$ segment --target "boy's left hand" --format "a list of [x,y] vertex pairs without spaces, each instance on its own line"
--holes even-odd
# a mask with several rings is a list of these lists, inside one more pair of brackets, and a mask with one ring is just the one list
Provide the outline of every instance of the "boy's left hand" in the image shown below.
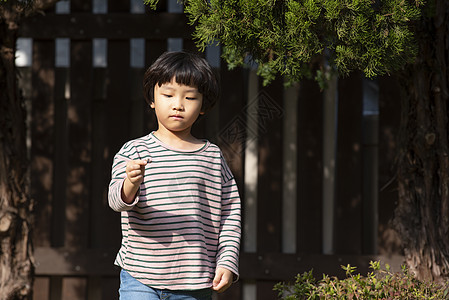
[[213,285],[212,289],[216,292],[221,293],[228,289],[232,284],[233,280],[233,274],[231,271],[224,268],[218,267],[215,273],[215,277],[213,281]]

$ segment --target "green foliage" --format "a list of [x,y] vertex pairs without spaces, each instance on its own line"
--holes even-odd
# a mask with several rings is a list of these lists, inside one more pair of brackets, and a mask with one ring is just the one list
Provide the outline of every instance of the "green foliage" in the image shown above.
[[319,281],[313,277],[312,271],[297,275],[296,280],[294,284],[279,283],[273,289],[279,293],[280,299],[289,300],[301,299],[306,300],[317,300],[321,299],[336,300],[348,300],[352,299],[367,300],[381,299],[424,300],[440,300],[449,299],[449,284],[441,285],[431,282],[418,281],[404,266],[401,273],[392,273],[388,264],[382,270],[380,262],[370,262],[370,267],[373,271],[364,276],[355,273],[356,268],[349,265],[341,267],[346,271],[346,278],[341,280],[335,277],[331,278],[326,275]]
[[[412,62],[416,55],[417,47],[413,40],[412,21],[419,19],[424,0],[254,0],[184,0],[184,7],[191,24],[195,26],[194,39],[201,50],[212,43],[217,41],[224,47],[222,55],[230,68],[242,65],[249,60],[258,64],[258,74],[265,78],[265,84],[273,80],[278,73],[293,81],[297,81],[304,76],[310,77],[314,62],[322,61],[324,56],[328,64],[342,74],[347,74],[353,70],[360,70],[370,78],[403,68],[405,64]],[[145,3],[154,8],[159,0],[145,0]]]

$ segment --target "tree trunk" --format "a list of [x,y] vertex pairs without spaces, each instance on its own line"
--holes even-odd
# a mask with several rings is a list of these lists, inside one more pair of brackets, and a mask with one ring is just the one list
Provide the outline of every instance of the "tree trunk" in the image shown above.
[[18,34],[19,24],[22,19],[52,6],[59,0],[11,1],[0,1],[0,300],[31,299],[34,273],[33,256],[31,241],[31,232],[33,216],[33,202],[30,197],[29,174],[26,140],[25,110],[23,100],[19,92],[15,62],[16,45]]
[[419,31],[418,36],[418,42],[420,49],[416,63],[404,73],[401,79],[401,84],[403,89],[401,122],[399,134],[399,152],[397,160],[398,173],[399,202],[395,212],[394,224],[402,239],[403,245],[408,266],[420,279],[430,279],[439,281],[449,277],[449,167],[448,134],[448,109],[447,104],[449,99],[447,66],[449,38],[448,24],[448,16],[449,3],[445,0],[438,0],[432,18],[424,17],[416,27]]
[[31,299],[33,265],[30,238],[32,202],[29,196],[28,164],[25,136],[25,115],[22,98],[19,94],[18,89],[15,61],[15,48],[17,37],[17,18],[14,14],[3,7],[0,11],[0,132],[0,273],[0,300],[13,299]]

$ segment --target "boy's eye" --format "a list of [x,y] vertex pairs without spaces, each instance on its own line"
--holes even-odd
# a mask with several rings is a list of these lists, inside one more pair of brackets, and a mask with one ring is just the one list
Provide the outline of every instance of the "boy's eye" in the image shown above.
[[195,97],[186,97],[187,100],[194,100],[197,98]]
[[173,96],[169,94],[162,94],[163,96],[169,98]]

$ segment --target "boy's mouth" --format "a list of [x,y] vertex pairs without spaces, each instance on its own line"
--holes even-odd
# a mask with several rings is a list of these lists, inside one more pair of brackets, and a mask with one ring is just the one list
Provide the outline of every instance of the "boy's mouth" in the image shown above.
[[175,119],[181,119],[184,118],[180,115],[171,115],[168,117]]

